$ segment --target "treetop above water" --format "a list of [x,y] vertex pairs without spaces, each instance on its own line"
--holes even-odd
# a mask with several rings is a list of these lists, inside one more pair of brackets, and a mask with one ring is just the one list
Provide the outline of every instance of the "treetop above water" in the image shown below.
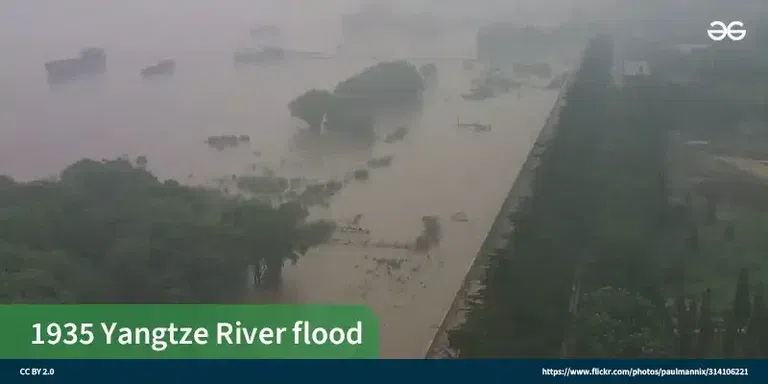
[[0,185],[0,267],[0,302],[13,303],[63,302],[70,303],[108,302],[113,303],[232,302],[241,301],[246,291],[248,265],[256,265],[255,284],[266,288],[279,286],[282,266],[286,259],[294,259],[315,244],[325,241],[333,230],[332,223],[306,223],[306,210],[293,202],[275,208],[255,200],[228,197],[216,190],[184,186],[174,180],[160,181],[148,171],[123,159],[98,161],[82,160],[64,169],[57,180],[43,180],[21,183],[4,176]]

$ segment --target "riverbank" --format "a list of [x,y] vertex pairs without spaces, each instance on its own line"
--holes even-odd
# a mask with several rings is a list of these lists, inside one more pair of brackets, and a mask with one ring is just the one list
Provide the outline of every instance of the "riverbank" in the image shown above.
[[445,314],[440,327],[426,348],[424,354],[425,358],[449,358],[454,356],[454,352],[449,349],[448,330],[459,328],[465,320],[465,316],[470,297],[481,289],[489,254],[495,250],[507,245],[507,235],[512,231],[513,227],[509,219],[510,215],[514,213],[520,199],[531,194],[531,183],[541,150],[555,133],[559,114],[565,102],[564,96],[571,81],[567,80],[561,90],[556,101],[529,154],[500,209],[488,234],[468,270],[462,285],[459,289],[452,304]]

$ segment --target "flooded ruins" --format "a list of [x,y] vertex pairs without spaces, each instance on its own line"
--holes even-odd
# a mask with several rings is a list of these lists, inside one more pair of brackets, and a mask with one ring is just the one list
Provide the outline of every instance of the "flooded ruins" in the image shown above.
[[[431,342],[558,97],[559,87],[547,85],[575,62],[571,52],[540,57],[547,65],[533,63],[518,67],[529,73],[518,74],[512,64],[477,62],[477,31],[462,27],[418,32],[426,41],[395,35],[368,36],[366,42],[343,42],[339,20],[297,23],[222,34],[213,24],[204,28],[202,42],[194,43],[186,33],[168,33],[150,42],[136,42],[113,29],[96,39],[105,49],[85,50],[79,57],[46,63],[48,79],[57,81],[94,73],[103,74],[99,82],[84,82],[51,91],[40,78],[39,63],[60,52],[76,52],[84,36],[63,34],[55,39],[36,38],[43,48],[40,52],[20,51],[1,70],[0,89],[14,89],[13,95],[0,90],[0,172],[21,180],[48,177],[79,158],[141,157],[143,165],[162,178],[173,178],[185,184],[220,186],[233,191],[244,185],[254,185],[284,201],[297,198],[312,185],[322,185],[328,196],[310,207],[310,217],[336,221],[338,229],[331,241],[315,248],[284,269],[282,289],[268,300],[284,303],[344,303],[369,305],[381,319],[381,357],[421,358]],[[375,144],[358,147],[332,137],[314,141],[303,138],[304,123],[290,116],[287,103],[309,89],[327,89],[381,61],[402,59],[435,69],[437,78],[419,110],[408,114],[382,114],[375,122]],[[238,50],[236,42],[242,35],[252,38],[279,36],[284,45],[314,52],[339,52],[321,60],[284,60],[285,50]],[[478,101],[461,97],[491,70],[504,75],[506,88]],[[150,84],[136,80],[138,69],[145,78],[164,74],[168,81]],[[266,62],[272,65],[233,70],[232,62],[243,64]],[[356,19],[345,18],[344,33],[356,27]],[[267,185],[263,180],[279,178],[286,181]],[[170,54],[175,60],[156,61]],[[483,45],[480,56],[490,55]],[[109,53],[108,73],[105,52]]]

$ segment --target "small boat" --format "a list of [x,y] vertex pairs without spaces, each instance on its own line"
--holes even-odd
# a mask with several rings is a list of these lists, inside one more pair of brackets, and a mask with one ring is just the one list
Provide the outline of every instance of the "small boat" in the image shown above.
[[176,64],[175,60],[163,60],[158,63],[154,65],[143,68],[140,73],[142,77],[146,78],[158,76],[172,76],[175,70]]

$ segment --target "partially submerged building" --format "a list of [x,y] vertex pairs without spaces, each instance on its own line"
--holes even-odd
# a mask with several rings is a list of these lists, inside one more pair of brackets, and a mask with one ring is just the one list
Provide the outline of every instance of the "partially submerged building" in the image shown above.
[[623,60],[617,67],[615,78],[616,84],[620,86],[624,86],[628,84],[635,85],[647,84],[647,80],[651,73],[650,65],[648,61],[640,60]]
[[631,78],[639,76],[650,76],[650,66],[647,61],[625,60],[622,64],[622,73],[625,78]]
[[520,61],[525,61],[546,55],[555,42],[554,32],[546,29],[528,26],[524,26],[508,23],[493,23],[480,29],[477,34],[477,59],[482,62],[494,66],[508,65]]
[[175,71],[176,64],[175,60],[169,60],[163,60],[156,64],[151,66],[146,67],[140,71],[141,76],[145,78],[149,78],[159,76],[171,76]]
[[392,29],[396,27],[396,19],[393,10],[389,4],[381,3],[375,3],[371,4],[367,4],[361,8],[359,12],[343,15],[341,21],[342,27],[342,31],[344,39],[350,39],[363,36],[383,30]]
[[73,80],[88,75],[97,75],[105,73],[107,68],[106,63],[106,55],[104,50],[100,48],[86,48],[81,51],[79,57],[46,62],[44,66],[47,73],[47,78],[49,83],[61,83]]
[[419,12],[411,14],[396,12],[389,3],[376,2],[362,6],[358,12],[343,15],[341,20],[343,36],[347,40],[351,40],[380,32],[395,33],[401,33],[411,38],[431,38],[436,36],[440,33],[441,25],[439,18],[430,12]]

